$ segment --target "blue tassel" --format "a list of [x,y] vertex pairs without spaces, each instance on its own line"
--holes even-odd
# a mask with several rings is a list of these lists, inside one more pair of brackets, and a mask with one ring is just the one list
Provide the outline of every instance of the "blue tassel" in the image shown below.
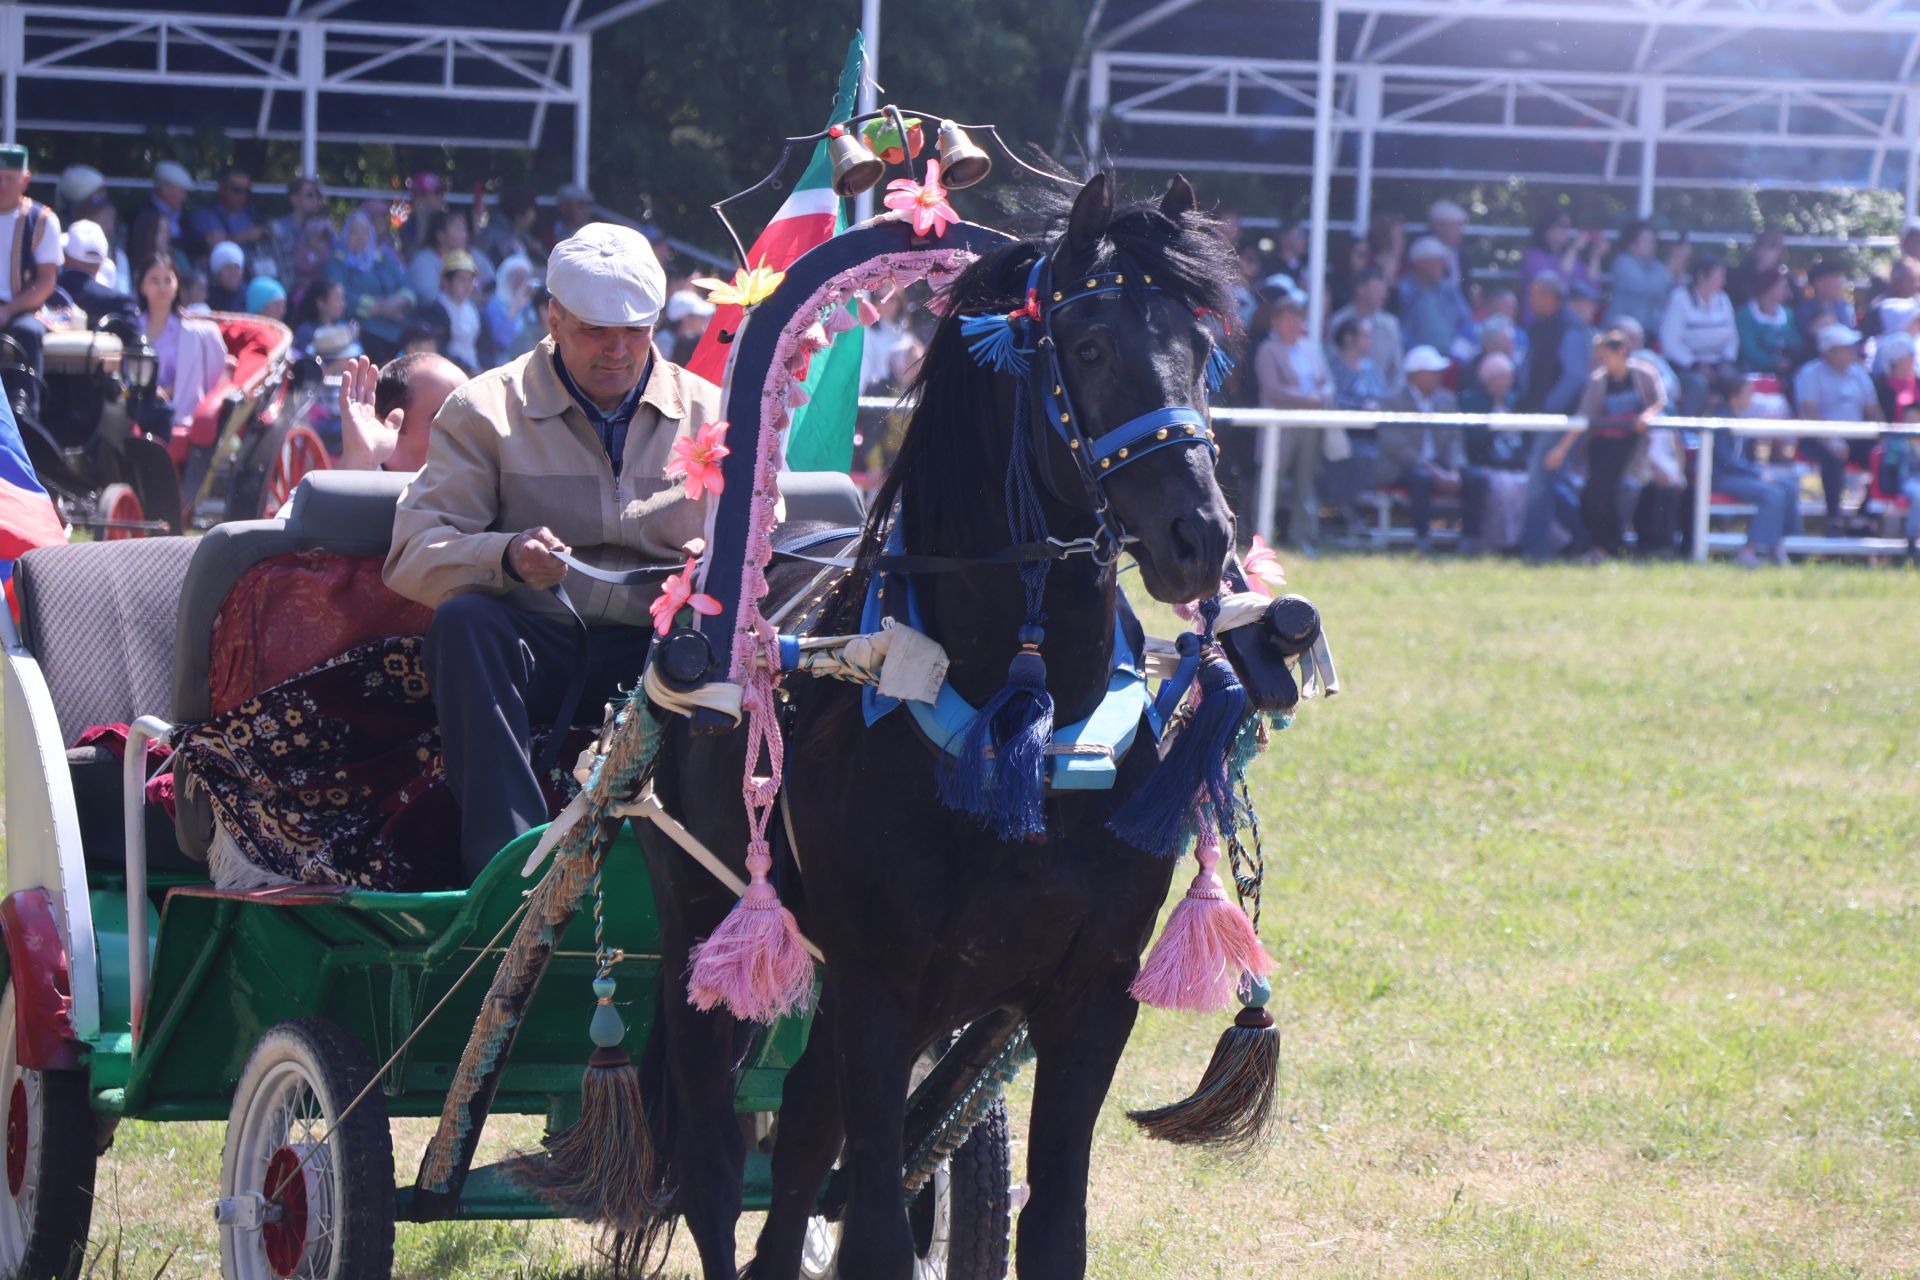
[[985,313],[960,317],[962,336],[968,340],[968,350],[978,364],[999,373],[1025,375],[1029,369],[1028,354],[1018,346],[1015,322],[1002,313]]
[[1239,735],[1251,716],[1248,695],[1227,661],[1216,654],[1203,658],[1197,678],[1202,696],[1192,718],[1142,787],[1120,807],[1108,824],[1110,830],[1144,851],[1163,856],[1177,856],[1184,847],[1195,805],[1202,793],[1211,801],[1224,835],[1237,830],[1244,806],[1233,791],[1231,773],[1239,747]]
[[941,798],[948,807],[972,815],[1001,840],[1010,842],[1045,835],[1047,828],[1045,809],[1047,752],[1053,731],[1054,706],[1046,687],[1046,667],[1038,649],[1041,628],[1029,625],[1020,630],[1022,649],[1010,663],[1006,685],[974,716],[956,754],[941,775]]
[[1225,384],[1235,366],[1235,362],[1222,346],[1216,343],[1211,350],[1207,366],[1207,384],[1210,393],[1217,393]]

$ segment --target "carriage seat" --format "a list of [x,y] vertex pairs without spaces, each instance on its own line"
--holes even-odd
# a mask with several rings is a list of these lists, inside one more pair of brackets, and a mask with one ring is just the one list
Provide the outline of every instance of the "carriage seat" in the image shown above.
[[[51,696],[73,783],[83,849],[89,865],[116,867],[125,864],[119,755],[103,746],[73,746],[90,727],[127,723],[144,714],[169,715],[177,608],[197,539],[166,537],[54,546],[29,551],[17,564],[15,581],[23,644],[35,655]],[[157,870],[189,870],[174,839],[171,824],[160,805],[148,805],[146,831],[149,868]]]
[[[176,720],[193,724],[224,713],[253,694],[302,673],[355,646],[389,636],[425,634],[431,611],[390,591],[380,574],[390,540],[394,508],[408,477],[382,472],[329,471],[310,474],[298,488],[286,518],[222,523],[206,533],[182,584],[172,688]],[[205,859],[212,840],[212,815],[203,795],[183,787],[176,798],[179,844],[190,856]]]
[[168,445],[177,465],[185,465],[192,447],[210,447],[217,442],[223,425],[237,409],[257,399],[266,388],[274,367],[284,360],[292,345],[292,331],[283,323],[265,317],[216,312],[210,317],[218,326],[231,363],[230,372],[199,401],[189,425],[177,424]]
[[[380,573],[390,543],[394,512],[406,475],[330,470],[304,477],[284,519],[224,523],[207,532],[182,585],[174,669],[173,702],[177,722],[194,724],[225,712],[257,692],[309,670],[355,646],[391,636],[425,634],[432,611],[387,589]],[[836,473],[793,473],[781,479],[789,520],[858,525],[864,515],[858,491],[847,476]],[[180,846],[190,855],[204,860],[212,840],[212,814],[202,794],[182,787],[176,799]]]

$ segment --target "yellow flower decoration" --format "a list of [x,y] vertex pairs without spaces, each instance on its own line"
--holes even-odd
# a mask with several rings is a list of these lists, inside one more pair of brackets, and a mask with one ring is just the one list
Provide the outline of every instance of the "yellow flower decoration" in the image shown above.
[[785,272],[767,268],[764,258],[759,266],[737,269],[730,283],[713,277],[694,278],[691,283],[708,291],[708,300],[717,305],[735,305],[745,308],[750,308],[770,296],[785,278]]

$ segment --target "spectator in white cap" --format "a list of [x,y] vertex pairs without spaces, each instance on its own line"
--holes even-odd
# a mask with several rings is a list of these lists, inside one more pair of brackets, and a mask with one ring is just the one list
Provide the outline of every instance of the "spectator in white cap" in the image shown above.
[[[1820,358],[1808,362],[1796,374],[1794,384],[1799,415],[1803,420],[1851,423],[1886,420],[1876,387],[1860,360],[1861,332],[1846,325],[1832,323],[1821,330],[1816,338]],[[1817,461],[1821,476],[1827,516],[1827,533],[1838,532],[1848,462],[1865,467],[1874,442],[1871,438],[1855,441],[1834,437],[1810,437],[1801,442],[1800,453]]]
[[215,244],[208,259],[208,303],[215,312],[244,312],[246,308],[245,252],[241,245],[230,239]]
[[157,163],[153,171],[154,185],[149,207],[165,221],[171,241],[178,243],[183,238],[182,213],[193,184],[192,175],[184,166],[174,161],[168,160]]
[[[1377,433],[1377,456],[1373,478],[1376,486],[1405,489],[1415,528],[1417,549],[1430,550],[1435,497],[1457,495],[1466,461],[1462,434],[1459,428],[1408,424],[1381,426]],[[1454,393],[1442,384],[1452,361],[1431,346],[1412,347],[1405,359],[1406,386],[1385,407],[1392,412],[1413,414],[1454,414],[1459,408]]]
[[73,222],[64,235],[64,265],[57,277],[56,287],[86,316],[88,328],[97,328],[106,317],[120,316],[130,321],[138,319],[138,308],[130,295],[102,284],[98,278],[104,265],[111,258],[107,235],[99,225],[89,220]]
[[81,205],[106,187],[104,175],[96,168],[82,164],[73,164],[62,171],[56,189],[56,205],[63,219],[71,222],[79,211]]
[[1464,237],[1468,216],[1466,210],[1454,201],[1443,199],[1430,204],[1427,214],[1429,234],[1446,248],[1448,263],[1448,279],[1466,291],[1470,281],[1470,273],[1463,254]]
[[[628,227],[592,222],[555,247],[547,266],[549,336],[525,355],[481,374],[450,395],[435,421],[425,466],[400,497],[385,575],[390,588],[437,610],[426,642],[426,663],[442,733],[447,773],[462,812],[462,867],[470,879],[510,840],[548,816],[529,750],[531,733],[570,711],[598,724],[600,705],[641,670],[651,634],[649,611],[657,586],[618,584],[599,576],[682,559],[704,530],[705,503],[686,499],[683,485],[662,477],[676,438],[693,435],[718,419],[719,390],[659,355],[652,339],[666,296],[665,273],[644,236]],[[586,622],[586,653],[576,655],[576,621]]]
[[713,304],[692,289],[683,289],[672,294],[666,303],[665,316],[669,329],[666,337],[671,346],[663,341],[660,348],[673,359],[684,364],[693,354],[716,308]]
[[1443,353],[1451,353],[1458,341],[1468,338],[1473,328],[1471,311],[1459,284],[1448,277],[1450,258],[1446,245],[1434,236],[1422,236],[1408,249],[1408,273],[1400,283],[1403,338],[1411,346],[1428,345]]

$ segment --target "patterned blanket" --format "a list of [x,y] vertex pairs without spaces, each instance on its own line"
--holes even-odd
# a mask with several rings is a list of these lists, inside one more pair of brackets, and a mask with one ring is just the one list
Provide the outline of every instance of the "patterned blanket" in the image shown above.
[[[459,811],[444,774],[434,708],[422,658],[421,637],[386,638],[358,646],[176,735],[176,771],[187,786],[205,788],[219,824],[249,862],[274,875],[307,884],[417,892],[459,886]],[[556,769],[548,780],[550,813],[564,804],[572,780]],[[558,758],[569,763],[574,758],[564,747]],[[582,746],[592,730],[579,730]]]

